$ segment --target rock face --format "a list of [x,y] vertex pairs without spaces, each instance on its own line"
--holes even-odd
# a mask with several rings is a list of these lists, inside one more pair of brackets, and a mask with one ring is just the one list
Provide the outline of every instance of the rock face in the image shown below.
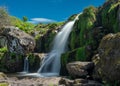
[[105,36],[102,40],[98,49],[99,53],[96,57],[98,58],[94,59],[95,65],[96,63],[95,70],[95,76],[96,78],[99,77],[106,81],[111,82],[119,82],[120,84],[120,33],[116,33],[118,34],[109,34]]
[[3,46],[7,44],[8,49],[10,52],[14,52],[15,53],[24,55],[28,53],[29,52],[33,51],[35,46],[35,42],[33,38],[29,35],[15,27],[11,26],[6,26],[5,28],[1,28],[0,31],[0,36],[3,38],[1,39],[5,41],[2,41],[6,43],[5,44],[3,43],[0,45]]
[[76,77],[76,76],[79,77],[87,77],[87,76],[90,72],[90,70],[92,70],[94,66],[94,63],[92,62],[71,62],[73,63],[68,63],[67,66],[68,71],[71,76]]
[[7,26],[3,28],[0,28],[0,49],[4,47],[7,47],[7,51],[8,52],[4,53],[3,57],[1,57],[0,62],[0,71],[7,72],[14,72],[23,71],[23,60],[24,58],[22,57],[29,53],[33,51],[35,46],[35,42],[34,38],[22,31],[15,27],[11,26]]

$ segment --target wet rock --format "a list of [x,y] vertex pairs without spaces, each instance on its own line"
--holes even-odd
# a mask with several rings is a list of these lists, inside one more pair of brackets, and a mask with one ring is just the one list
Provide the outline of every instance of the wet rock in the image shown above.
[[46,54],[44,53],[32,53],[28,56],[29,66],[29,71],[33,72],[37,72],[37,71],[40,67],[40,66],[42,63],[42,61]]
[[96,59],[94,57],[94,60],[93,60],[95,64],[95,71],[94,78],[99,79],[104,79],[102,80],[107,81],[111,83],[117,82],[120,83],[120,33],[116,33],[118,34],[109,34],[104,37],[103,38],[99,46],[98,50],[99,52],[97,56],[96,57],[95,55]]
[[75,76],[80,77],[87,77],[87,75],[88,75],[90,71],[88,70],[92,70],[94,66],[94,63],[92,62],[81,62],[77,61],[77,62],[68,63],[67,65],[67,69],[70,75],[74,77],[77,77]]

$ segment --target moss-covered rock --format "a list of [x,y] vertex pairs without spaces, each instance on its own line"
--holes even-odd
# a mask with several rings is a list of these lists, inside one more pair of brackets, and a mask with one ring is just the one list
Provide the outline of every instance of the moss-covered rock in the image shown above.
[[119,11],[120,7],[119,9],[120,3],[120,1],[118,0],[110,0],[104,4],[100,9],[100,11],[99,9],[101,16],[101,21],[102,19],[101,23],[102,21],[102,26],[107,29],[108,32],[112,32],[116,33],[116,32],[120,31],[120,28],[118,27],[119,25],[119,21],[120,23],[119,18]]
[[[62,55],[61,60],[62,67],[61,65],[61,67],[64,72],[62,73],[65,73],[66,69],[66,64],[73,61],[87,61],[91,59],[91,55],[92,56],[94,51],[91,50],[95,50],[97,47],[94,37],[93,33],[95,33],[93,29],[94,29],[95,25],[96,19],[97,8],[96,8],[92,6],[91,6],[87,8],[82,12],[84,13],[80,14],[79,18],[80,19],[76,21],[74,25],[73,29],[70,35],[69,40],[68,46],[69,48],[69,52],[66,53]],[[100,32],[102,31],[97,31]]]
[[91,60],[92,56],[98,52],[97,49],[102,38],[102,37],[111,32],[114,33],[119,32],[120,24],[120,0],[108,0],[104,5],[98,8],[91,6],[85,9],[81,15],[79,16],[79,20],[76,21],[74,25],[73,29],[70,35],[68,44],[69,52],[66,53],[62,55],[62,59],[61,61],[63,70],[64,70],[67,63],[73,61],[80,61]]
[[72,50],[74,51],[67,52],[63,54],[62,53],[61,60],[61,75],[65,75],[68,74],[67,69],[66,71],[66,66],[69,62],[80,61],[88,61],[90,58],[89,59],[90,55],[89,51],[90,53],[90,51],[88,47],[86,46],[82,47]]
[[95,25],[94,24],[96,20],[96,15],[97,9],[92,6],[87,8],[83,11],[83,13],[79,16],[79,20],[75,22],[75,24],[72,31],[69,40],[70,38],[70,45],[69,43],[70,50],[72,50],[76,48],[80,47],[93,43],[92,34],[92,30]]
[[39,69],[43,59],[45,56],[45,54],[43,53],[31,53],[26,57],[28,57],[29,67],[29,72],[37,72],[38,68]]
[[[120,48],[120,33],[116,33],[118,34],[109,34],[104,37],[101,42],[98,49],[99,53],[99,54],[96,59],[98,60],[95,60],[94,58],[95,65],[96,63],[95,70],[95,78],[99,78],[98,77],[102,79],[104,81],[109,82],[107,83],[112,83],[112,84],[116,82],[120,84],[120,52],[119,54]],[[99,55],[99,59],[98,57]]]

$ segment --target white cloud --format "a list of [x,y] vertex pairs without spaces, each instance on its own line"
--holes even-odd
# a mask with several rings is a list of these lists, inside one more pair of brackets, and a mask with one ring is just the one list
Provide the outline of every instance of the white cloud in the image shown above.
[[28,20],[28,22],[36,24],[41,23],[48,23],[57,22],[55,20],[44,18],[32,18],[32,20],[31,18],[29,22]]

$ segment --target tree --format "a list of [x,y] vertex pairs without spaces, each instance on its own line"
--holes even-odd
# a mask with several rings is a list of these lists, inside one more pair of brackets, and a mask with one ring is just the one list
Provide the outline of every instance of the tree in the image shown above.
[[23,16],[23,22],[29,21],[27,20],[29,19],[25,16]]

